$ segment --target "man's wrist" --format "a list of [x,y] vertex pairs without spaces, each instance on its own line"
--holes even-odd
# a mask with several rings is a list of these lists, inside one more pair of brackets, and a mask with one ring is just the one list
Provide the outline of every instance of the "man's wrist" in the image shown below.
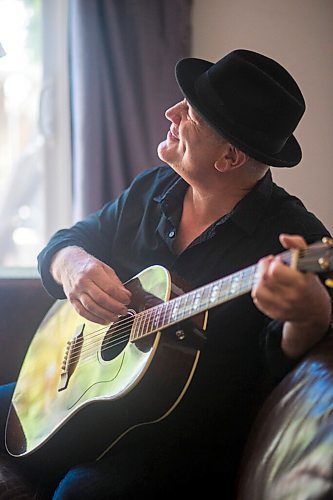
[[331,318],[329,317],[316,322],[285,322],[282,333],[281,346],[286,355],[292,358],[298,358],[310,349],[326,335],[329,330],[331,322]]
[[62,285],[62,273],[66,267],[66,263],[68,260],[69,256],[76,255],[85,251],[81,248],[77,246],[69,246],[62,248],[55,253],[52,258],[50,266],[50,273],[53,278],[57,284]]

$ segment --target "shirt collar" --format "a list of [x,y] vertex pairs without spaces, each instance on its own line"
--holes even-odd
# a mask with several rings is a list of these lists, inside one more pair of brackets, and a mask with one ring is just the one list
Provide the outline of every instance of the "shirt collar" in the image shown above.
[[[269,169],[264,176],[254,187],[234,208],[230,213],[225,215],[214,224],[215,227],[223,224],[226,220],[231,219],[233,223],[237,224],[240,228],[250,234],[253,233],[263,215],[265,214],[266,208],[271,198],[273,187],[273,182],[271,172]],[[165,213],[171,213],[177,208],[181,208],[183,198],[188,185],[183,178],[177,176],[175,180],[161,193],[155,196],[154,200],[162,204],[162,207]]]
[[230,214],[230,217],[232,221],[249,234],[253,233],[261,219],[267,210],[267,206],[272,196],[273,184],[272,175],[270,169],[265,175],[254,187],[234,208]]
[[183,200],[188,184],[184,179],[177,174],[175,180],[160,193],[153,198],[156,201],[161,204],[162,209],[166,215],[174,212],[176,209],[180,210],[182,206]]

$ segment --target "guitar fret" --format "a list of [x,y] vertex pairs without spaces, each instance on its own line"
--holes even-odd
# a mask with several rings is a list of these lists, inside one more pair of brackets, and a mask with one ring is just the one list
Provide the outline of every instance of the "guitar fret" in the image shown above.
[[146,310],[142,312],[139,314],[143,317],[142,318],[140,326],[140,333],[139,338],[144,336],[147,332],[147,318],[148,316],[147,311],[149,311],[150,310]]
[[209,287],[205,286],[203,290],[202,291],[202,295],[201,293],[202,299],[202,304],[206,309],[209,302]]
[[160,323],[161,327],[164,327],[167,323],[167,307],[168,303],[163,303],[162,307],[163,313],[163,318],[162,318]]
[[151,314],[151,310],[149,309],[145,311],[145,317],[144,326],[144,330],[145,330],[143,334],[144,335],[151,332],[150,323]]
[[153,331],[158,330],[160,326],[160,325],[161,307],[156,307],[158,308],[154,308],[154,314],[153,327]]
[[194,293],[193,308],[194,312],[195,311],[200,307],[201,303],[201,293],[202,292],[198,291]]
[[172,304],[171,310],[171,314],[170,314],[172,321],[176,321],[178,320],[179,310],[179,300],[175,300]]
[[210,286],[211,289],[210,294],[210,303],[215,303],[217,300],[219,296],[219,288],[218,284],[216,284],[212,283]]
[[150,333],[151,333],[158,330],[159,322],[158,324],[156,312],[156,308],[153,308],[149,310],[148,322],[147,325],[149,332]]
[[190,303],[190,296],[188,293],[178,298],[180,306],[178,310],[178,321],[180,321],[188,318],[189,316],[189,311],[191,310]]
[[173,308],[173,303],[174,302],[171,301],[167,302],[167,306],[166,308],[167,310],[167,314],[168,324],[173,323],[172,319],[171,321]]
[[134,320],[132,325],[131,336],[130,340],[133,341],[140,338],[142,336],[141,334],[142,322],[143,318],[143,314],[141,312],[134,317]]

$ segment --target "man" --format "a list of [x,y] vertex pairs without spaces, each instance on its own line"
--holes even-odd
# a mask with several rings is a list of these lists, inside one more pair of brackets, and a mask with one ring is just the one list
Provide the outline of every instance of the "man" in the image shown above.
[[286,70],[273,60],[252,51],[235,50],[215,64],[191,58],[180,61],[176,68],[177,80],[185,99],[165,112],[171,124],[166,140],[158,146],[158,155],[166,165],[143,172],[119,198],[69,229],[57,232],[39,256],[39,268],[45,287],[56,298],[67,297],[82,317],[106,325],[126,313],[133,297],[122,283],[150,265],[161,264],[182,280],[196,288],[260,261],[258,281],[251,292],[209,311],[206,339],[195,374],[185,395],[169,416],[157,424],[138,428],[127,434],[102,460],[73,468],[61,482],[53,498],[131,498],[140,494],[150,498],[171,494],[180,496],[194,489],[199,495],[218,487],[224,498],[235,498],[238,464],[248,430],[259,403],[273,380],[277,380],[328,331],[331,308],[329,295],[317,276],[309,273],[304,274],[284,264],[280,257],[272,257],[284,248],[303,249],[329,232],[300,202],[273,183],[269,166],[292,167],[301,161],[301,148],[292,134],[305,110],[303,97],[296,83]]

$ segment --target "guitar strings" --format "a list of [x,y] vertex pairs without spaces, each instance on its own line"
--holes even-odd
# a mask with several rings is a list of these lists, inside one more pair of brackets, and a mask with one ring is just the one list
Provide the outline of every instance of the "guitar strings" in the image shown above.
[[[126,329],[130,326],[126,324],[123,328],[119,328],[116,336],[112,334],[111,339],[104,342],[103,346],[101,350],[102,351],[128,341],[131,335]],[[96,344],[100,342],[100,338],[96,341],[86,343],[85,340],[88,336],[85,337],[79,341],[87,346],[83,350],[79,345],[76,350],[77,354],[77,357],[82,357],[82,353],[84,352],[83,362],[96,354],[96,349],[95,351]],[[127,323],[133,323],[136,317],[140,314],[144,319],[145,322],[147,316],[151,316],[152,309],[157,309],[162,306],[163,309],[164,305],[166,310],[163,320],[164,322],[166,316],[170,311],[167,310],[171,301],[168,301],[141,312],[136,316],[131,316],[127,318]],[[162,323],[157,326],[153,326],[154,322],[153,318],[148,318],[148,328],[145,324],[146,332],[133,340],[139,340],[146,336],[157,332],[166,326]],[[181,318],[176,319],[172,321],[168,318],[167,326],[171,326],[171,324],[179,322]],[[192,306],[182,309],[185,315],[192,310]],[[107,334],[111,326],[109,326],[99,331]],[[159,318],[162,316],[159,313]]]
[[142,311],[135,316],[127,316],[117,321],[99,329],[91,332],[78,338],[76,343],[74,339],[74,345],[71,353],[72,355],[78,353],[79,356],[90,350],[100,342],[103,337],[107,336],[108,332],[110,332],[111,338],[105,342],[104,348],[109,348],[125,337],[130,337],[128,330],[130,326],[134,321],[134,318],[138,318],[139,316],[145,319],[148,315],[147,312],[152,310],[150,308],[146,311]]
[[[149,334],[156,332],[166,326],[162,323],[157,327],[153,327],[156,318],[154,314],[157,309],[165,309],[163,322],[169,313],[168,308],[172,309],[171,303],[177,299],[173,299],[169,301],[140,312],[134,316],[128,316],[119,321],[95,331],[88,333],[82,338],[78,338],[77,345],[74,345],[71,352],[71,363],[77,362],[77,357],[92,356],[96,355],[94,349],[101,339],[101,335],[106,335],[110,330],[111,338],[103,344],[102,351],[114,346],[122,342],[126,342],[131,337],[127,330],[130,325],[139,317],[144,318],[139,325],[139,329],[143,324],[146,330],[148,324],[149,330],[145,334],[140,335],[133,340],[137,340]],[[229,297],[229,291],[225,288],[231,283],[224,282],[225,289],[221,288],[217,298]],[[193,312],[192,303],[189,307],[186,303],[182,310],[184,316],[189,312]],[[184,296],[178,298],[187,301],[191,293]],[[255,269],[250,268],[252,275],[254,275]],[[160,313],[158,319],[160,319],[163,313]],[[179,317],[175,322],[182,320]],[[209,305],[204,305],[204,310]],[[238,288],[242,291],[242,285]],[[247,286],[243,288],[247,291]],[[167,320],[170,321],[169,315]],[[215,285],[212,282],[211,286]],[[146,325],[147,318],[148,320]]]
[[[168,313],[167,308],[170,301],[168,301],[152,308],[142,311],[135,316],[129,316],[110,325],[89,333],[78,339],[76,345],[74,344],[72,351],[69,365],[75,363],[80,357],[83,361],[88,359],[96,354],[96,347],[101,341],[101,336],[106,336],[109,330],[112,330],[113,325],[121,324],[121,328],[114,328],[114,332],[111,332],[111,338],[103,343],[101,351],[105,351],[111,347],[115,347],[121,343],[127,342],[131,335],[131,332],[127,330],[138,316],[142,316],[143,320],[141,324],[148,318],[148,322],[145,326],[146,332],[133,340],[138,340],[144,337],[160,330],[165,326],[162,323],[157,326],[153,327],[154,321],[152,318],[152,310],[162,306],[166,306],[166,310],[165,313]],[[191,311],[191,307],[183,308],[183,313],[186,314]],[[168,326],[171,325],[169,318],[168,320]],[[166,314],[164,314],[163,322],[165,320]],[[177,322],[181,319],[178,319],[173,322]],[[159,318],[162,316],[159,313]]]
[[[150,322],[156,309],[167,307],[169,303],[181,298],[184,296],[180,296],[167,302],[162,303],[146,310],[140,312],[133,316],[127,316],[117,321],[106,326],[91,332],[78,339],[74,345],[71,352],[71,363],[75,363],[80,356],[84,360],[95,355],[94,349],[101,339],[102,334],[104,336],[110,331],[111,338],[105,341],[101,350],[105,350],[123,343],[127,342],[131,335],[131,331],[128,332],[128,328],[137,318],[142,319],[141,323],[144,323],[147,319]],[[317,250],[312,248],[308,248],[300,252],[304,263],[312,263],[313,259],[313,254]],[[133,340],[138,340],[144,336],[155,332],[164,327],[161,324],[158,328],[154,328],[144,334],[137,337]],[[279,255],[286,257],[291,253],[287,251]],[[195,290],[187,294],[188,295],[195,292]],[[253,268],[257,266],[252,266],[248,270]],[[247,269],[243,269],[244,273]],[[167,311],[165,311],[166,316]]]
[[[139,329],[143,324],[146,329],[147,327],[146,321],[148,317],[148,326],[153,325],[155,320],[154,315],[156,309],[165,308],[163,322],[169,312],[168,308],[172,309],[172,304],[175,300],[180,299],[187,301],[191,294],[195,295],[200,289],[192,291],[188,294],[176,298],[140,312],[134,316],[129,316],[112,324],[87,334],[82,338],[78,339],[77,344],[71,351],[71,363],[75,363],[80,356],[85,359],[96,354],[94,349],[101,339],[101,335],[107,334],[107,332],[113,328],[113,333],[111,330],[111,339],[104,343],[102,349],[103,351],[109,348],[117,345],[122,342],[127,342],[131,334],[125,333],[130,324],[140,316],[144,319],[140,322]],[[236,297],[235,293],[230,293],[229,287],[233,276],[229,276],[220,284],[225,286],[220,288],[217,298],[222,300],[228,297]],[[138,340],[144,336],[162,329],[164,325],[162,324],[139,336],[133,340]],[[250,272],[251,280],[255,276],[256,266],[252,266],[241,271],[245,274]],[[192,303],[189,307],[186,303],[182,309],[185,316],[189,311],[193,312]],[[239,283],[238,287],[240,292],[248,291],[247,284],[243,286]],[[221,280],[209,284],[208,286],[212,287]],[[205,304],[203,310],[207,309],[209,301]],[[175,323],[181,320],[181,318],[174,321]],[[201,288],[206,288],[207,284]],[[88,336],[90,341],[87,342]]]
[[[102,350],[105,350],[122,342],[128,341],[132,333],[127,331],[133,322],[141,320],[139,324],[139,330],[144,325],[146,332],[133,338],[133,340],[138,340],[165,327],[162,323],[155,327],[152,326],[156,318],[154,314],[158,308],[165,308],[163,321],[165,321],[170,305],[171,300],[138,313],[134,316],[127,316],[124,318],[99,329],[89,333],[78,338],[71,351],[71,363],[75,363],[78,357],[82,357],[87,354],[95,355],[95,351],[92,350],[100,343],[102,336],[106,336],[110,330],[111,339],[105,341]],[[159,313],[158,318],[162,317],[163,313]]]
[[[95,331],[89,333],[78,339],[76,345],[73,346],[71,353],[71,363],[75,363],[78,357],[85,359],[96,354],[95,347],[100,343],[102,335],[106,335],[110,331],[111,338],[103,343],[102,350],[104,350],[117,345],[122,342],[127,342],[131,335],[128,331],[129,326],[138,318],[142,320],[139,326],[140,328],[143,324],[145,328],[154,324],[154,314],[156,309],[165,308],[164,321],[169,311],[166,309],[171,306],[169,305],[172,300],[149,309],[142,311],[136,315],[126,317],[119,321]],[[229,280],[223,284],[226,286],[220,290],[218,296],[219,299],[230,296],[229,288],[227,288],[230,284]],[[163,323],[157,328],[152,328],[151,331],[146,332],[145,335],[155,332],[163,328]],[[251,268],[252,278],[255,273],[255,268]],[[142,338],[144,335],[139,335],[136,340]],[[187,309],[192,312],[192,305]],[[183,311],[185,315],[187,310],[183,307]],[[242,290],[241,285],[238,289]],[[244,290],[248,290],[246,286]],[[179,297],[184,299],[184,296]],[[186,296],[189,297],[190,293]]]
[[[147,326],[151,327],[157,319],[161,320],[162,316],[164,322],[168,313],[168,308],[171,309],[170,303],[177,299],[171,299],[170,301],[162,303],[140,312],[126,317],[99,329],[84,335],[84,339],[78,338],[77,341],[77,348],[74,343],[72,353],[78,352],[81,355],[84,350],[80,344],[84,343],[87,350],[97,343],[99,343],[102,335],[106,335],[110,330],[111,339],[105,343],[106,348],[112,347],[113,342],[118,342],[120,338],[124,338],[124,334],[132,323],[136,321],[139,331],[143,326],[146,331]],[[133,338],[133,340],[138,340],[144,336],[154,332],[165,325],[162,324],[145,333]],[[158,315],[155,314],[156,310],[161,311]],[[183,307],[183,311],[187,312]],[[129,337],[131,335],[125,335]]]
[[[146,336],[163,328],[164,324],[163,324],[169,312],[167,308],[171,309],[169,304],[173,301],[168,301],[143,311],[133,316],[128,316],[111,324],[89,333],[83,336],[83,338],[78,338],[71,351],[71,357],[75,363],[76,359],[73,354],[80,356],[90,352],[101,340],[101,336],[106,336],[110,331],[111,339],[104,341],[103,350],[107,349],[117,344],[124,339],[128,340],[132,334],[127,330],[135,320],[138,324],[139,330],[144,326],[145,332],[132,339],[134,340],[138,340]],[[158,317],[159,321],[163,315],[163,322],[157,326],[153,327],[153,325]],[[162,309],[166,309],[155,316],[156,309]],[[190,311],[190,307],[182,309],[184,314]]]
[[[72,350],[71,355],[70,361],[67,365],[75,364],[80,357],[81,364],[88,362],[90,358],[95,357],[96,353],[97,355],[96,347],[100,342],[100,335],[98,335],[98,340],[91,342],[85,342],[85,340],[88,336],[79,339],[80,344]],[[122,343],[127,343],[131,333],[127,331],[125,326],[120,334],[119,333],[120,329],[118,330],[118,334],[116,336],[112,336],[111,339],[103,343],[101,350],[101,352],[121,344]],[[158,326],[151,329],[147,332],[134,340],[139,340],[146,336],[163,329],[163,325]],[[104,329],[100,329],[99,332],[104,334],[106,331],[106,335],[111,326],[109,326]],[[127,319],[129,319],[129,323],[133,322],[135,318],[131,317]],[[76,356],[73,356],[74,349],[76,352]],[[141,312],[149,312],[150,308],[146,311]],[[83,343],[85,348],[81,347]],[[168,326],[171,324],[170,322]]]
[[[71,351],[70,364],[77,362],[78,358],[87,359],[96,354],[96,346],[100,343],[102,335],[106,335],[113,328],[115,330],[110,332],[111,338],[105,341],[102,347],[102,351],[128,341],[131,335],[128,331],[129,326],[138,318],[142,320],[139,325],[139,329],[144,325],[146,332],[133,339],[138,340],[144,337],[160,330],[164,328],[164,322],[167,317],[169,327],[171,324],[169,314],[171,309],[170,305],[175,299],[170,300],[136,314],[135,316],[128,316],[117,322],[84,335],[83,338],[78,338]],[[186,304],[182,309],[184,315],[191,311],[193,307]],[[160,320],[163,315],[163,322],[153,327],[156,317]],[[165,309],[157,317],[154,313],[159,309]],[[176,323],[182,319],[178,318],[172,322]],[[178,298],[184,298],[184,295]],[[188,296],[185,300],[187,303]],[[113,325],[117,325],[116,329]]]

